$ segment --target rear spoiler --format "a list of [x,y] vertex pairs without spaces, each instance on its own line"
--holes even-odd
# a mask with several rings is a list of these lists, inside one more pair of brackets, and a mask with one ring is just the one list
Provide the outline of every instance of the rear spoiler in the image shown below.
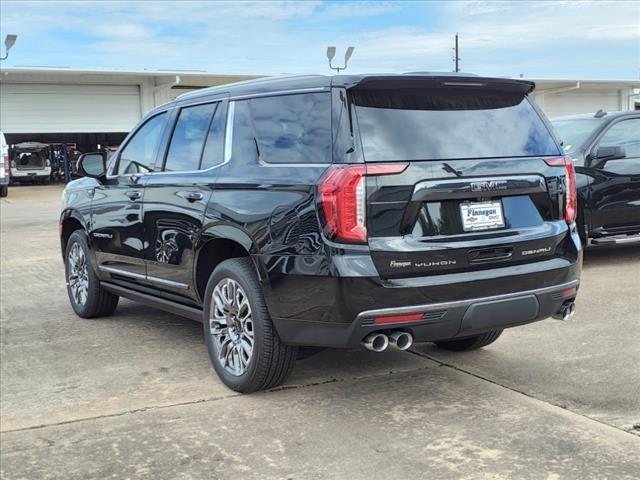
[[403,75],[393,75],[367,76],[356,82],[346,85],[347,89],[368,90],[403,89],[408,88],[412,89],[423,88],[433,89],[438,88],[478,88],[504,92],[517,93],[524,95],[531,93],[535,88],[535,83],[530,81],[499,78],[468,76],[422,75],[408,74]]

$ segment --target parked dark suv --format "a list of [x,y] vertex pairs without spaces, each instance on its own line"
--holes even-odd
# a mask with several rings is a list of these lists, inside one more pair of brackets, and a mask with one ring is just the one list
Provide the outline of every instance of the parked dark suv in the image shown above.
[[588,242],[598,245],[640,243],[640,111],[618,112],[606,112],[601,110],[593,114],[584,114],[552,118],[552,123],[564,143],[564,150],[573,158],[577,175],[578,203],[577,221],[578,229],[584,244]]
[[253,81],[191,92],[149,113],[125,140],[106,168],[102,154],[85,154],[78,163],[85,178],[70,183],[65,190],[60,232],[71,306],[81,318],[112,314],[121,296],[204,322],[205,338],[212,364],[223,382],[234,390],[249,392],[279,385],[292,367],[299,346],[355,347],[361,344],[375,352],[430,341],[449,350],[470,350],[494,342],[504,329],[553,316],[572,316],[583,255],[575,226],[576,193],[573,167],[550,131],[550,125],[528,97],[534,86],[531,82],[458,75],[413,74],[409,75],[306,76]]

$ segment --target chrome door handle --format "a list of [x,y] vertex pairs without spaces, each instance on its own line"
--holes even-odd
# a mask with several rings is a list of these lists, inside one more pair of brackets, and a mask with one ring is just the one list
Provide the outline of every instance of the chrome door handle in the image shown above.
[[139,199],[142,198],[142,192],[138,190],[128,190],[126,193],[126,194],[130,199],[134,201]]
[[203,199],[204,197],[203,193],[195,191],[190,191],[192,192],[187,192],[185,193],[185,197],[189,202],[193,202],[198,201]]

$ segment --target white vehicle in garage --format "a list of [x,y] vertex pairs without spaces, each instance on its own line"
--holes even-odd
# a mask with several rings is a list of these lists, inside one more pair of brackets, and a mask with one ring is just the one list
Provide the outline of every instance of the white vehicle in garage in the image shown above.
[[5,140],[5,138],[2,132],[0,132],[0,197],[6,197],[8,194],[8,187],[10,179],[10,172],[8,150],[8,146]]
[[11,182],[24,182],[50,184],[51,179],[51,153],[50,146],[44,143],[36,142],[23,142],[18,144],[14,145],[11,157]]

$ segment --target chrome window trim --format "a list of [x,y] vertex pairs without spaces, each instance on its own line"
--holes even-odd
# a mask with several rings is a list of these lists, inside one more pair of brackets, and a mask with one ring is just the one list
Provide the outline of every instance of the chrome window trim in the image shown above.
[[272,91],[260,93],[255,93],[240,95],[233,96],[233,95],[229,97],[229,100],[242,100],[254,98],[289,95],[309,93],[326,92],[330,91],[330,87],[312,87],[314,88],[294,89],[276,91]]
[[400,315],[415,313],[425,313],[431,310],[449,309],[468,306],[477,303],[515,298],[532,294],[536,295],[550,293],[556,291],[579,286],[579,280],[574,280],[563,284],[536,289],[505,294],[455,301],[402,307],[368,310],[360,313],[356,316],[356,320],[371,319],[379,316]]
[[225,128],[224,153],[223,151],[223,162],[220,166],[225,164],[229,162],[231,158],[232,153],[233,133],[233,126],[235,115],[235,101],[230,100],[228,104],[227,112],[227,116]]

